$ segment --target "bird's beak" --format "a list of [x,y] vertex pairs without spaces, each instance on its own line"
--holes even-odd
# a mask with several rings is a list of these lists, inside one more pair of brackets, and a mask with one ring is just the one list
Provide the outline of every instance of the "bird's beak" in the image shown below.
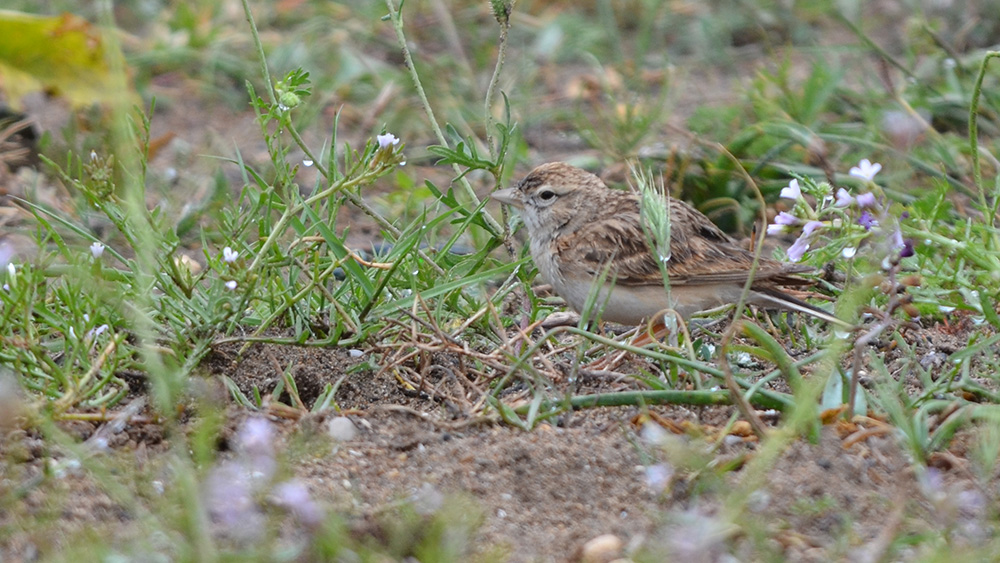
[[518,190],[514,188],[509,188],[507,189],[499,190],[492,193],[490,197],[502,203],[508,204],[516,208],[521,209],[524,207],[524,203],[522,193]]

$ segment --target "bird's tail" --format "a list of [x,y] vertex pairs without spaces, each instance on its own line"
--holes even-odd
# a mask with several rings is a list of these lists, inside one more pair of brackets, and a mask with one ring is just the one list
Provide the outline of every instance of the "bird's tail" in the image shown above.
[[754,304],[770,308],[774,308],[804,313],[841,327],[849,329],[854,328],[851,324],[838,318],[831,313],[770,287],[754,288],[755,294]]

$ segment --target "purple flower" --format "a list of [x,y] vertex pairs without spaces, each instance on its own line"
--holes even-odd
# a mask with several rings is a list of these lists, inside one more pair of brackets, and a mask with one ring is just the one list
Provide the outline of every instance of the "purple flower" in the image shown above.
[[810,246],[807,236],[803,235],[798,238],[787,251],[787,255],[790,261],[797,262],[801,259]]
[[840,188],[836,194],[836,198],[835,207],[846,207],[850,205],[854,202],[854,198],[848,193],[846,189]]
[[238,431],[236,438],[238,448],[242,451],[246,452],[251,455],[271,455],[273,451],[273,445],[274,433],[272,425],[269,421],[263,418],[254,417],[246,420]]
[[872,163],[867,159],[862,159],[859,163],[859,165],[850,169],[849,174],[851,176],[863,179],[863,180],[872,181],[874,177],[882,168],[881,164],[877,163]]
[[795,216],[789,213],[782,211],[775,218],[775,225],[794,225],[798,223],[799,219]]
[[323,522],[324,516],[322,508],[312,499],[306,485],[298,481],[285,481],[274,488],[274,497],[275,503],[291,512],[299,522],[309,527],[317,527]]
[[259,535],[264,527],[264,517],[253,499],[253,479],[241,462],[229,461],[217,466],[211,470],[203,485],[203,497],[206,508],[215,523],[227,534],[238,539],[249,540]]
[[808,222],[803,226],[802,233],[802,237],[808,237],[818,228],[824,226],[823,222],[813,220]]
[[245,459],[249,469],[255,478],[266,480],[272,476],[276,468],[276,462],[274,458],[274,430],[272,424],[264,418],[249,418],[243,424],[236,434],[236,449]]
[[870,192],[866,192],[868,193],[859,194],[856,199],[857,204],[861,208],[874,207],[876,204],[876,198],[874,194]]
[[802,233],[787,251],[788,259],[794,262],[798,262],[810,247],[809,239],[816,229],[825,226],[823,222],[812,220],[803,225]]
[[915,255],[913,239],[904,239],[901,231],[897,228],[893,235],[894,246],[900,250],[900,258],[909,257]]
[[878,225],[878,221],[874,218],[872,214],[867,211],[863,211],[858,219],[858,224],[862,226],[867,230],[871,230],[871,228]]
[[906,239],[900,252],[900,258],[912,257],[915,253],[913,239]]
[[789,213],[782,211],[776,216],[773,224],[769,224],[767,228],[767,235],[775,235],[787,232],[787,226],[796,225],[800,220],[795,216]]
[[665,491],[674,475],[674,469],[669,463],[661,463],[646,467],[645,472],[645,478],[647,486],[655,493],[659,494]]
[[783,188],[780,193],[780,197],[790,199],[797,200],[801,195],[801,191],[797,179],[792,179],[787,187]]

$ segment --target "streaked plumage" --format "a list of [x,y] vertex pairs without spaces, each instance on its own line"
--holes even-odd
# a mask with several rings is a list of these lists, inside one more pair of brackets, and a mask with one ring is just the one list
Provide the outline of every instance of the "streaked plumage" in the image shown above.
[[[574,310],[582,310],[596,278],[610,264],[609,284],[604,287],[599,302],[608,301],[603,310],[604,320],[635,325],[664,309],[672,308],[686,318],[696,312],[737,301],[749,274],[754,255],[714,225],[707,217],[686,203],[670,198],[670,256],[666,263],[670,285],[669,299],[655,258],[649,247],[640,222],[640,194],[610,189],[594,174],[558,161],[537,167],[514,188],[496,191],[492,197],[519,209],[528,234],[531,255],[541,275]],[[845,324],[828,313],[783,293],[780,288],[810,285],[809,281],[796,275],[812,268],[760,257],[749,301],[766,308],[796,310],[839,324]]]

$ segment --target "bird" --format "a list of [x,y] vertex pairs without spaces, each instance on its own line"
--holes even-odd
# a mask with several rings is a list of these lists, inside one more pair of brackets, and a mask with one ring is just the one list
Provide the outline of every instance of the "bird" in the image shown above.
[[[686,320],[695,313],[739,301],[750,273],[755,254],[744,248],[689,203],[666,196],[670,227],[669,254],[664,258],[670,291],[665,286],[657,255],[651,248],[642,226],[639,193],[609,188],[598,176],[561,161],[538,165],[514,187],[492,192],[491,198],[518,209],[527,234],[530,253],[541,277],[576,311],[583,314],[590,293],[598,291],[596,303],[603,304],[602,320],[625,325],[639,325],[670,308]],[[798,311],[840,326],[850,326],[832,314],[785,293],[785,289],[813,285],[812,281],[799,275],[814,270],[809,266],[784,262],[760,256],[746,302],[768,309]],[[598,290],[593,287],[599,280],[602,284]]]

